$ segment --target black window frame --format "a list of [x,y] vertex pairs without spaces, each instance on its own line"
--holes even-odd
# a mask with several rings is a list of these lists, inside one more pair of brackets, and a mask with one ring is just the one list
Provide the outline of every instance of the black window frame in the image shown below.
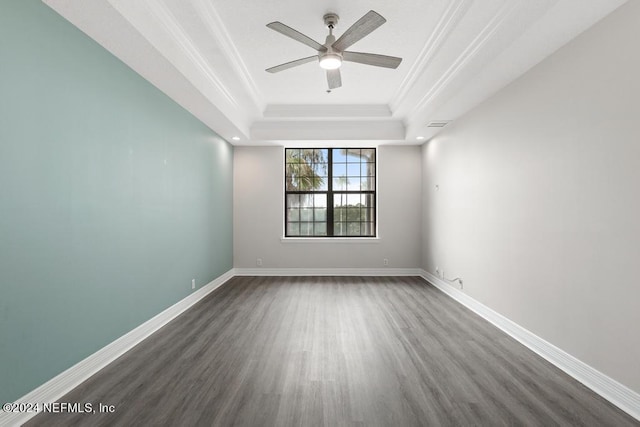
[[[300,238],[353,238],[370,239],[377,238],[377,177],[378,153],[376,147],[285,147],[284,154],[284,237],[293,239]],[[316,190],[289,190],[287,180],[287,164],[287,154],[288,150],[327,150],[327,184],[326,189]],[[288,214],[290,207],[288,203],[290,195],[300,195],[307,194],[311,195],[322,194],[326,195],[326,215],[325,219],[326,229],[326,235],[314,234],[289,234],[288,223],[311,224],[322,223],[316,220],[310,221],[289,221]],[[365,162],[360,161],[360,170],[359,179],[362,184],[362,178],[373,178],[371,184],[373,189],[361,190],[334,189],[334,170],[333,156],[334,150],[345,150],[345,158],[349,155],[349,151],[358,150],[373,150],[373,161]],[[351,220],[339,221],[347,229],[351,223],[360,223],[360,234],[335,234],[335,212],[334,199],[335,195],[360,195],[362,201],[362,194],[371,197],[371,205],[364,208],[360,205],[360,216],[363,208],[370,210],[368,221],[363,221],[361,215],[358,221]],[[362,163],[368,164],[373,162],[373,175],[362,175]],[[362,230],[367,227],[371,228],[369,234],[363,234]],[[344,165],[352,164],[348,162]]]

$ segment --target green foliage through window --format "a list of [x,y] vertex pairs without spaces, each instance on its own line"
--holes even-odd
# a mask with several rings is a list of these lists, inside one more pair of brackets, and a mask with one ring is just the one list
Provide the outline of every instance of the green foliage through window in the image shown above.
[[293,237],[376,237],[376,211],[375,207],[376,185],[376,150],[372,148],[286,148],[285,152],[285,236]]

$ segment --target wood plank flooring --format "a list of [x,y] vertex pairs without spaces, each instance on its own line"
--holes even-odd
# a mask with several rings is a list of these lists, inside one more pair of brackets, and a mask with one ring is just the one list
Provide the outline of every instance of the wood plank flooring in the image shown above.
[[413,277],[236,277],[166,326],[62,398],[61,402],[114,405],[115,413],[79,414],[39,414],[27,426],[136,426],[140,425],[205,426],[421,426],[504,426],[639,426],[639,423],[421,279]]

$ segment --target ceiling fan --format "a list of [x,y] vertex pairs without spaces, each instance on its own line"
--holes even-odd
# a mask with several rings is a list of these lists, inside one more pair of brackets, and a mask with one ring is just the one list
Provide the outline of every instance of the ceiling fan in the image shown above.
[[266,69],[267,72],[275,73],[313,61],[318,60],[321,68],[326,69],[327,78],[329,90],[341,87],[341,76],[339,68],[344,61],[395,69],[401,64],[402,58],[376,54],[346,51],[346,49],[375,30],[387,20],[372,9],[345,31],[337,40],[333,34],[333,30],[338,21],[339,17],[336,13],[326,13],[323,18],[325,25],[330,29],[324,45],[319,43],[307,36],[280,22],[272,22],[266,26],[282,34],[300,42],[316,50],[318,54],[285,63]]

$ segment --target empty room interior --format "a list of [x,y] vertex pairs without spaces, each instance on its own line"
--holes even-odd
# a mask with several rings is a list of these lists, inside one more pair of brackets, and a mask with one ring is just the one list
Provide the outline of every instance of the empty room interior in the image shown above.
[[474,0],[346,1],[98,0],[6,0],[0,4],[0,398],[0,425],[213,425],[284,426],[535,425],[640,426],[640,2],[629,0]]

